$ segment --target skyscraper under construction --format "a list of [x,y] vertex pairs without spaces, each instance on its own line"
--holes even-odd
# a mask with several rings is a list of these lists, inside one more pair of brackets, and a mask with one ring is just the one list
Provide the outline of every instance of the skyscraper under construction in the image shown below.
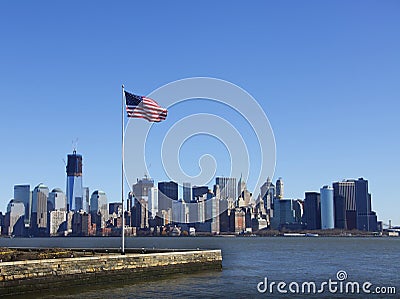
[[82,181],[82,155],[76,153],[74,149],[73,154],[69,154],[66,167],[67,177],[67,184],[66,188],[68,211],[76,211],[83,210],[87,212],[87,207],[84,206]]

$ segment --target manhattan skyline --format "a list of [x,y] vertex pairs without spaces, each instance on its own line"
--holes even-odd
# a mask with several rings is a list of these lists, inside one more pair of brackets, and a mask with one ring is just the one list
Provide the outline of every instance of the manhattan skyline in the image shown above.
[[[99,3],[93,11],[90,2],[66,4],[49,2],[39,8],[33,2],[3,3],[0,20],[3,42],[0,52],[0,137],[2,141],[0,160],[3,172],[0,181],[0,210],[4,211],[12,196],[14,184],[36,185],[43,181],[48,186],[65,188],[64,160],[73,147],[72,141],[79,137],[77,149],[85,157],[83,185],[106,192],[110,202],[120,201],[120,115],[121,103],[120,86],[123,82],[132,92],[144,95],[169,82],[192,76],[210,76],[233,82],[251,93],[266,113],[273,129],[276,142],[276,174],[285,177],[285,196],[292,198],[304,198],[304,191],[318,191],[321,186],[347,178],[365,177],[369,180],[374,209],[384,223],[400,224],[397,186],[399,158],[398,154],[400,121],[398,117],[400,88],[397,83],[400,69],[400,43],[397,38],[400,26],[396,13],[400,7],[396,1],[342,3],[310,1],[306,3],[291,2],[290,9],[283,3],[256,3],[245,6],[229,2],[193,4],[195,8],[183,2],[173,4],[157,3],[158,11],[152,11],[150,3]],[[215,175],[229,175],[223,149],[220,149],[222,164]],[[197,173],[197,166],[183,159],[182,163],[189,173]],[[204,136],[187,147],[186,155],[206,140]],[[169,180],[161,173],[156,172],[158,182]],[[178,118],[184,113],[178,106],[173,113]],[[193,10],[208,19],[194,18]],[[197,112],[198,107],[193,103],[189,111]],[[148,21],[153,18],[159,19],[157,24]],[[162,99],[156,99],[162,105]]]

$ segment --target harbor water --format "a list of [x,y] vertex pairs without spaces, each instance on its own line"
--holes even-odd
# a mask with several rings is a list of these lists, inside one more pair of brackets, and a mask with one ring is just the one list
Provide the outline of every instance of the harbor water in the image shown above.
[[[223,261],[223,271],[205,272],[157,277],[140,282],[120,282],[110,280],[109,284],[84,286],[57,290],[50,290],[41,293],[40,297],[49,298],[219,298],[318,298],[400,298],[400,238],[322,237],[183,237],[177,238],[167,237],[126,238],[126,248],[187,248],[222,249]],[[120,246],[120,238],[69,238],[0,238],[0,247],[56,247],[89,248],[113,248]],[[301,287],[302,282],[315,282],[318,290],[322,283],[330,280],[336,281],[338,288],[335,293],[330,292],[326,284],[322,293],[312,294],[296,293],[296,283]],[[369,281],[371,294],[346,292],[344,285],[341,293],[340,283],[357,282],[360,286]],[[378,285],[387,291],[386,287],[395,287],[397,294],[372,294]],[[285,282],[286,294],[277,290],[278,282]],[[265,289],[265,282],[275,282],[274,287]],[[292,282],[292,289],[287,288]]]

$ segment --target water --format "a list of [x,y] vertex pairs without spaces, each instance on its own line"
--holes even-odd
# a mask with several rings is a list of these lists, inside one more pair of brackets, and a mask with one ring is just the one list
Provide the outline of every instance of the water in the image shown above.
[[[285,294],[278,295],[277,290],[272,294],[268,293],[260,294],[257,290],[257,284],[266,277],[271,281],[297,282],[314,281],[319,285],[323,281],[330,279],[337,281],[336,274],[339,270],[347,271],[347,281],[368,282],[373,284],[371,290],[378,286],[396,286],[397,295],[370,295],[371,298],[400,298],[400,238],[312,238],[300,237],[286,238],[237,237],[235,238],[223,237],[171,238],[152,237],[148,238],[126,238],[126,247],[193,248],[222,249],[223,259],[223,270],[219,272],[212,272],[176,275],[160,279],[156,277],[151,281],[121,284],[117,282],[99,286],[86,286],[73,289],[55,290],[42,296],[49,298],[155,298],[237,298],[272,297],[289,298],[324,297],[347,298],[354,297],[367,298],[365,294],[356,296],[344,294],[334,296],[326,291],[318,296]],[[119,247],[120,238],[44,238],[16,239],[0,239],[0,246],[78,247],[94,248],[109,247]]]

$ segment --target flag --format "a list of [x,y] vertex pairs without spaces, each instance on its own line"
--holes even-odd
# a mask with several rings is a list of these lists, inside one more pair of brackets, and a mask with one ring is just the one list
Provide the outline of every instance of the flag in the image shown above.
[[165,120],[167,116],[167,109],[163,108],[155,101],[149,98],[142,96],[135,95],[131,93],[125,91],[126,106],[127,116],[131,118],[143,118],[151,122],[159,122]]

